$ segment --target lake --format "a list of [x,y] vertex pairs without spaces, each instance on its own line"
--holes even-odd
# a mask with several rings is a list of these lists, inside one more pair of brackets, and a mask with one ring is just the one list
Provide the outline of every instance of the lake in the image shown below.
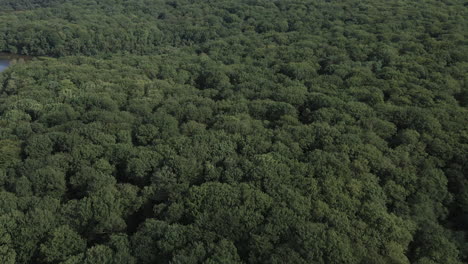
[[0,72],[4,71],[10,64],[10,61],[8,60],[0,59]]
[[18,61],[26,61],[31,59],[31,57],[29,56],[25,56],[13,54],[4,53],[0,53],[0,72],[1,72],[7,69],[10,65],[15,63]]

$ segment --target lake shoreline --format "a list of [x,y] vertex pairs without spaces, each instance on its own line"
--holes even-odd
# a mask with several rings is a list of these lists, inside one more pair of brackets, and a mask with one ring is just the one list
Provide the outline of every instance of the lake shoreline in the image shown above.
[[14,54],[12,53],[0,52],[0,60],[17,60],[22,59],[26,61],[26,60],[30,60],[33,59],[33,56],[25,55]]
[[33,57],[31,56],[14,54],[8,53],[0,52],[0,72],[2,72],[4,71],[13,64],[19,61],[27,61],[32,60]]

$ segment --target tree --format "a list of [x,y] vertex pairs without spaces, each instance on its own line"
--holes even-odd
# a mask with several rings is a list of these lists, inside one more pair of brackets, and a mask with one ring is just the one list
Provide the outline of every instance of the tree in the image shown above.
[[42,257],[43,261],[49,262],[64,261],[71,257],[80,253],[84,252],[86,246],[86,242],[74,231],[70,227],[66,226],[60,226],[53,231],[50,238],[44,243],[40,247],[40,253]]

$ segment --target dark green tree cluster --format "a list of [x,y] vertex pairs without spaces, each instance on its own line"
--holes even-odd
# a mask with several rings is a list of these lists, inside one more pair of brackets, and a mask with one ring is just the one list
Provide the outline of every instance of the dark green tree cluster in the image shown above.
[[0,51],[39,56],[30,61],[16,63],[0,75],[0,263],[72,264],[229,263],[324,263],[460,264],[468,262],[468,7],[460,0],[395,1],[215,0],[126,0],[18,1],[0,0]]

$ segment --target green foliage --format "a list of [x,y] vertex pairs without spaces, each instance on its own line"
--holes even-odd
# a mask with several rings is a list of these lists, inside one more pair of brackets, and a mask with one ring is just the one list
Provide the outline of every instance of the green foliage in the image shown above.
[[111,264],[162,263],[444,263],[468,263],[468,166],[468,54],[468,10],[462,0],[429,1],[313,1],[215,0],[211,1],[83,0],[0,0],[0,51],[35,56],[12,65],[0,75],[0,263],[107,263]]
[[40,246],[40,253],[42,257],[45,262],[54,262],[65,261],[70,257],[83,251],[86,245],[85,241],[75,232],[66,226],[60,226],[53,231],[51,236],[49,240],[44,243]]

